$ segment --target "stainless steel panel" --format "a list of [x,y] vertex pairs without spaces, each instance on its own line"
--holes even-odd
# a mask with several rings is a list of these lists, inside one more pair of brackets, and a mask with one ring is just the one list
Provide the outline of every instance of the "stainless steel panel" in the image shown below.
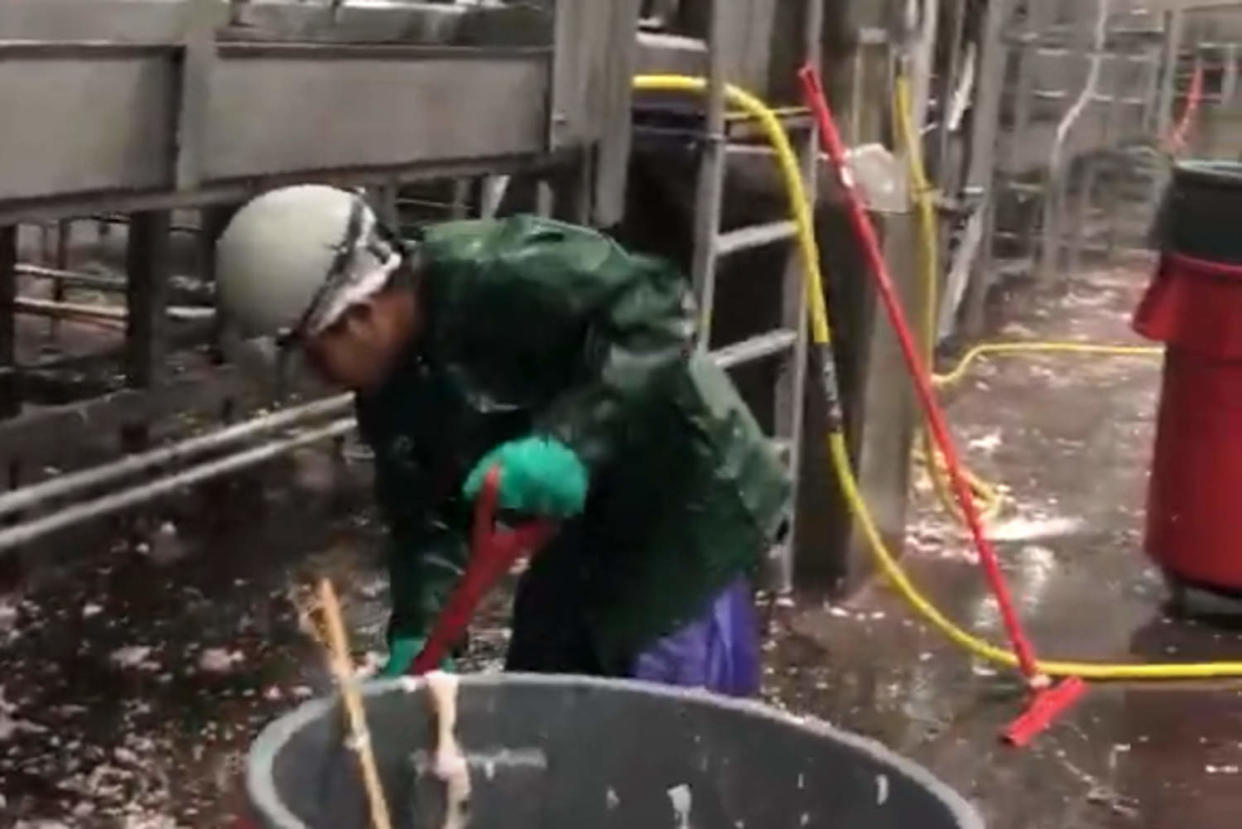
[[638,63],[637,72],[641,74],[656,74],[669,73],[695,75],[702,75],[706,70],[706,47],[702,40],[680,36],[654,33],[641,33],[638,37]]
[[[30,41],[75,41],[141,43],[175,43],[182,39],[189,12],[189,3],[181,0],[27,0],[0,0],[0,39]],[[220,0],[215,17],[216,25],[223,25],[228,20],[228,4]]]
[[70,53],[45,57],[0,55],[0,195],[1,200],[96,190],[153,188],[169,182],[173,89],[172,53],[149,50],[88,57],[90,50],[78,55]]
[[332,52],[313,48],[240,50],[224,47],[211,80],[203,167],[208,178],[233,178],[303,170],[394,165],[448,159],[537,153],[546,149],[548,63],[546,57],[525,55],[460,58],[402,59],[399,51],[386,55],[378,48]]
[[236,8],[236,26],[227,32],[228,37],[247,40],[286,39],[315,40],[335,40],[341,42],[394,42],[428,44],[454,43],[467,8],[453,5],[416,3],[364,7],[340,6],[334,15],[327,3],[249,2]]
[[[237,17],[230,26],[230,5],[224,0],[215,0],[212,21],[224,40],[303,40],[345,42],[383,42],[430,45],[469,42],[473,45],[525,44],[551,45],[543,13],[523,7],[470,7],[433,3],[393,3],[389,5],[345,6],[333,11],[326,2],[253,2],[237,7]],[[30,41],[65,41],[170,44],[182,42],[191,13],[191,0],[0,0],[0,39]]]

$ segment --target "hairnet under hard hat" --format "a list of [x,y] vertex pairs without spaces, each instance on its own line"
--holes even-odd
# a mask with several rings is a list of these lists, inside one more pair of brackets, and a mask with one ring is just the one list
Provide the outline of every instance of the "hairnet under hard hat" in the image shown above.
[[252,200],[233,217],[217,244],[217,279],[221,305],[226,315],[245,336],[314,336],[336,321],[347,309],[382,290],[402,260],[404,250],[398,240],[378,222],[376,216],[360,195],[324,185],[302,185],[273,190]]

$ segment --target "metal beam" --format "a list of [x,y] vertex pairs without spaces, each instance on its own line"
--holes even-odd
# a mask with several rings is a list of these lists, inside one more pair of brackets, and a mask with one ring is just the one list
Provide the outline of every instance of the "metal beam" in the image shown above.
[[277,173],[251,179],[210,182],[193,192],[180,192],[164,188],[146,188],[138,190],[108,190],[85,193],[55,194],[7,201],[0,199],[0,224],[51,220],[94,213],[102,210],[136,212],[242,203],[266,189],[293,184],[310,182],[349,187],[362,187],[395,181],[403,184],[442,178],[511,172],[549,173],[573,161],[573,153],[557,153],[424,161],[414,161],[407,164],[372,167],[350,166],[324,170]]
[[[415,160],[454,159],[540,153],[549,150],[547,127],[549,55],[546,50],[432,50],[386,47],[255,46],[251,47],[223,46],[213,72],[203,164],[205,176],[213,180],[350,166],[397,165]],[[392,99],[395,89],[411,104],[402,106]]]
[[[549,155],[550,50],[519,48],[450,49],[417,47],[254,43],[222,45],[210,70],[210,96],[205,91],[209,43],[187,53],[184,73],[175,72],[177,50],[167,47],[102,44],[24,44],[0,43],[0,109],[17,114],[0,134],[0,208],[57,199],[107,204],[130,196],[181,191],[195,204],[195,192],[261,178],[319,176],[325,172],[383,170],[390,175],[411,168]],[[411,105],[394,105],[393,89],[400,89]],[[600,138],[585,133],[572,147]],[[184,81],[182,95],[175,94],[179,77]]]

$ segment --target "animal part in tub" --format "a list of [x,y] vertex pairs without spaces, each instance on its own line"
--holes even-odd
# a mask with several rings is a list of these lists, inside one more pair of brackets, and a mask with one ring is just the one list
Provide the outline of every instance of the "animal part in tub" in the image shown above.
[[431,772],[443,787],[444,797],[443,829],[465,829],[471,789],[469,766],[455,735],[457,712],[458,681],[456,677],[442,672],[432,672],[425,676],[428,699],[434,721],[434,751]]

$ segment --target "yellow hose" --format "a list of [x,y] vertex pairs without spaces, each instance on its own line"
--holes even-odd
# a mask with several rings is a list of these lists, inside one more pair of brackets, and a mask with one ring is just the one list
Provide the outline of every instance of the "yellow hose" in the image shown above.
[[[909,579],[886,546],[858,486],[850,463],[844,435],[837,429],[827,435],[829,452],[844,495],[882,571],[906,600],[946,637],[977,657],[1016,668],[1017,661],[1013,654],[964,630],[938,610]],[[803,186],[796,156],[780,123],[771,110],[757,98],[729,84],[725,91],[730,103],[752,114],[760,123],[777,156],[797,230],[797,239],[803,264],[810,309],[812,339],[817,345],[826,346],[832,341],[809,200]],[[1086,679],[1105,680],[1147,679],[1154,680],[1242,677],[1242,662],[1139,664],[1117,664],[1059,661],[1039,661],[1040,672],[1056,676],[1078,676]],[[635,77],[634,86],[639,91],[679,91],[700,94],[706,89],[705,79],[678,75],[652,75]]]
[[[925,308],[924,347],[928,365],[934,365],[934,354],[939,315],[938,281],[939,275],[937,226],[932,198],[933,189],[926,176],[919,139],[912,124],[909,84],[904,74],[898,74],[894,87],[893,116],[906,153],[913,195],[919,217],[920,240],[919,245]],[[1067,353],[1109,356],[1161,356],[1162,348],[1103,345],[1070,342],[1038,341],[1034,342],[988,343],[971,348],[949,373],[933,375],[933,384],[942,387],[957,383],[965,376],[975,361],[984,356],[1032,353]],[[923,429],[921,450],[915,453],[916,460],[926,464],[929,457],[935,458],[935,466],[927,465],[928,472],[941,505],[949,512],[960,518],[960,509],[949,487],[942,459],[934,450],[928,432]],[[982,505],[982,514],[986,521],[995,518],[1003,505],[1003,497],[998,486],[982,478],[968,468],[963,468],[963,473]]]
[[[911,186],[919,220],[920,250],[919,260],[924,292],[924,356],[929,366],[934,366],[939,304],[938,294],[939,262],[937,223],[931,185],[925,174],[921,145],[912,123],[909,85],[904,73],[899,73],[896,80],[893,104],[893,116],[906,153]],[[961,512],[951,488],[941,455],[937,452],[925,423],[921,431],[921,452],[916,452],[916,459],[924,462],[938,500],[946,511],[960,519]],[[1003,505],[1003,498],[998,488],[963,465],[962,473],[980,505],[980,514],[984,521],[990,521],[998,515]]]
[[1037,341],[1033,342],[1014,342],[984,343],[971,348],[951,371],[934,377],[936,386],[947,386],[955,384],[965,377],[974,362],[982,357],[1032,353],[1060,353],[1088,355],[1143,357],[1158,357],[1164,354],[1163,347],[1103,345],[1089,343]]

